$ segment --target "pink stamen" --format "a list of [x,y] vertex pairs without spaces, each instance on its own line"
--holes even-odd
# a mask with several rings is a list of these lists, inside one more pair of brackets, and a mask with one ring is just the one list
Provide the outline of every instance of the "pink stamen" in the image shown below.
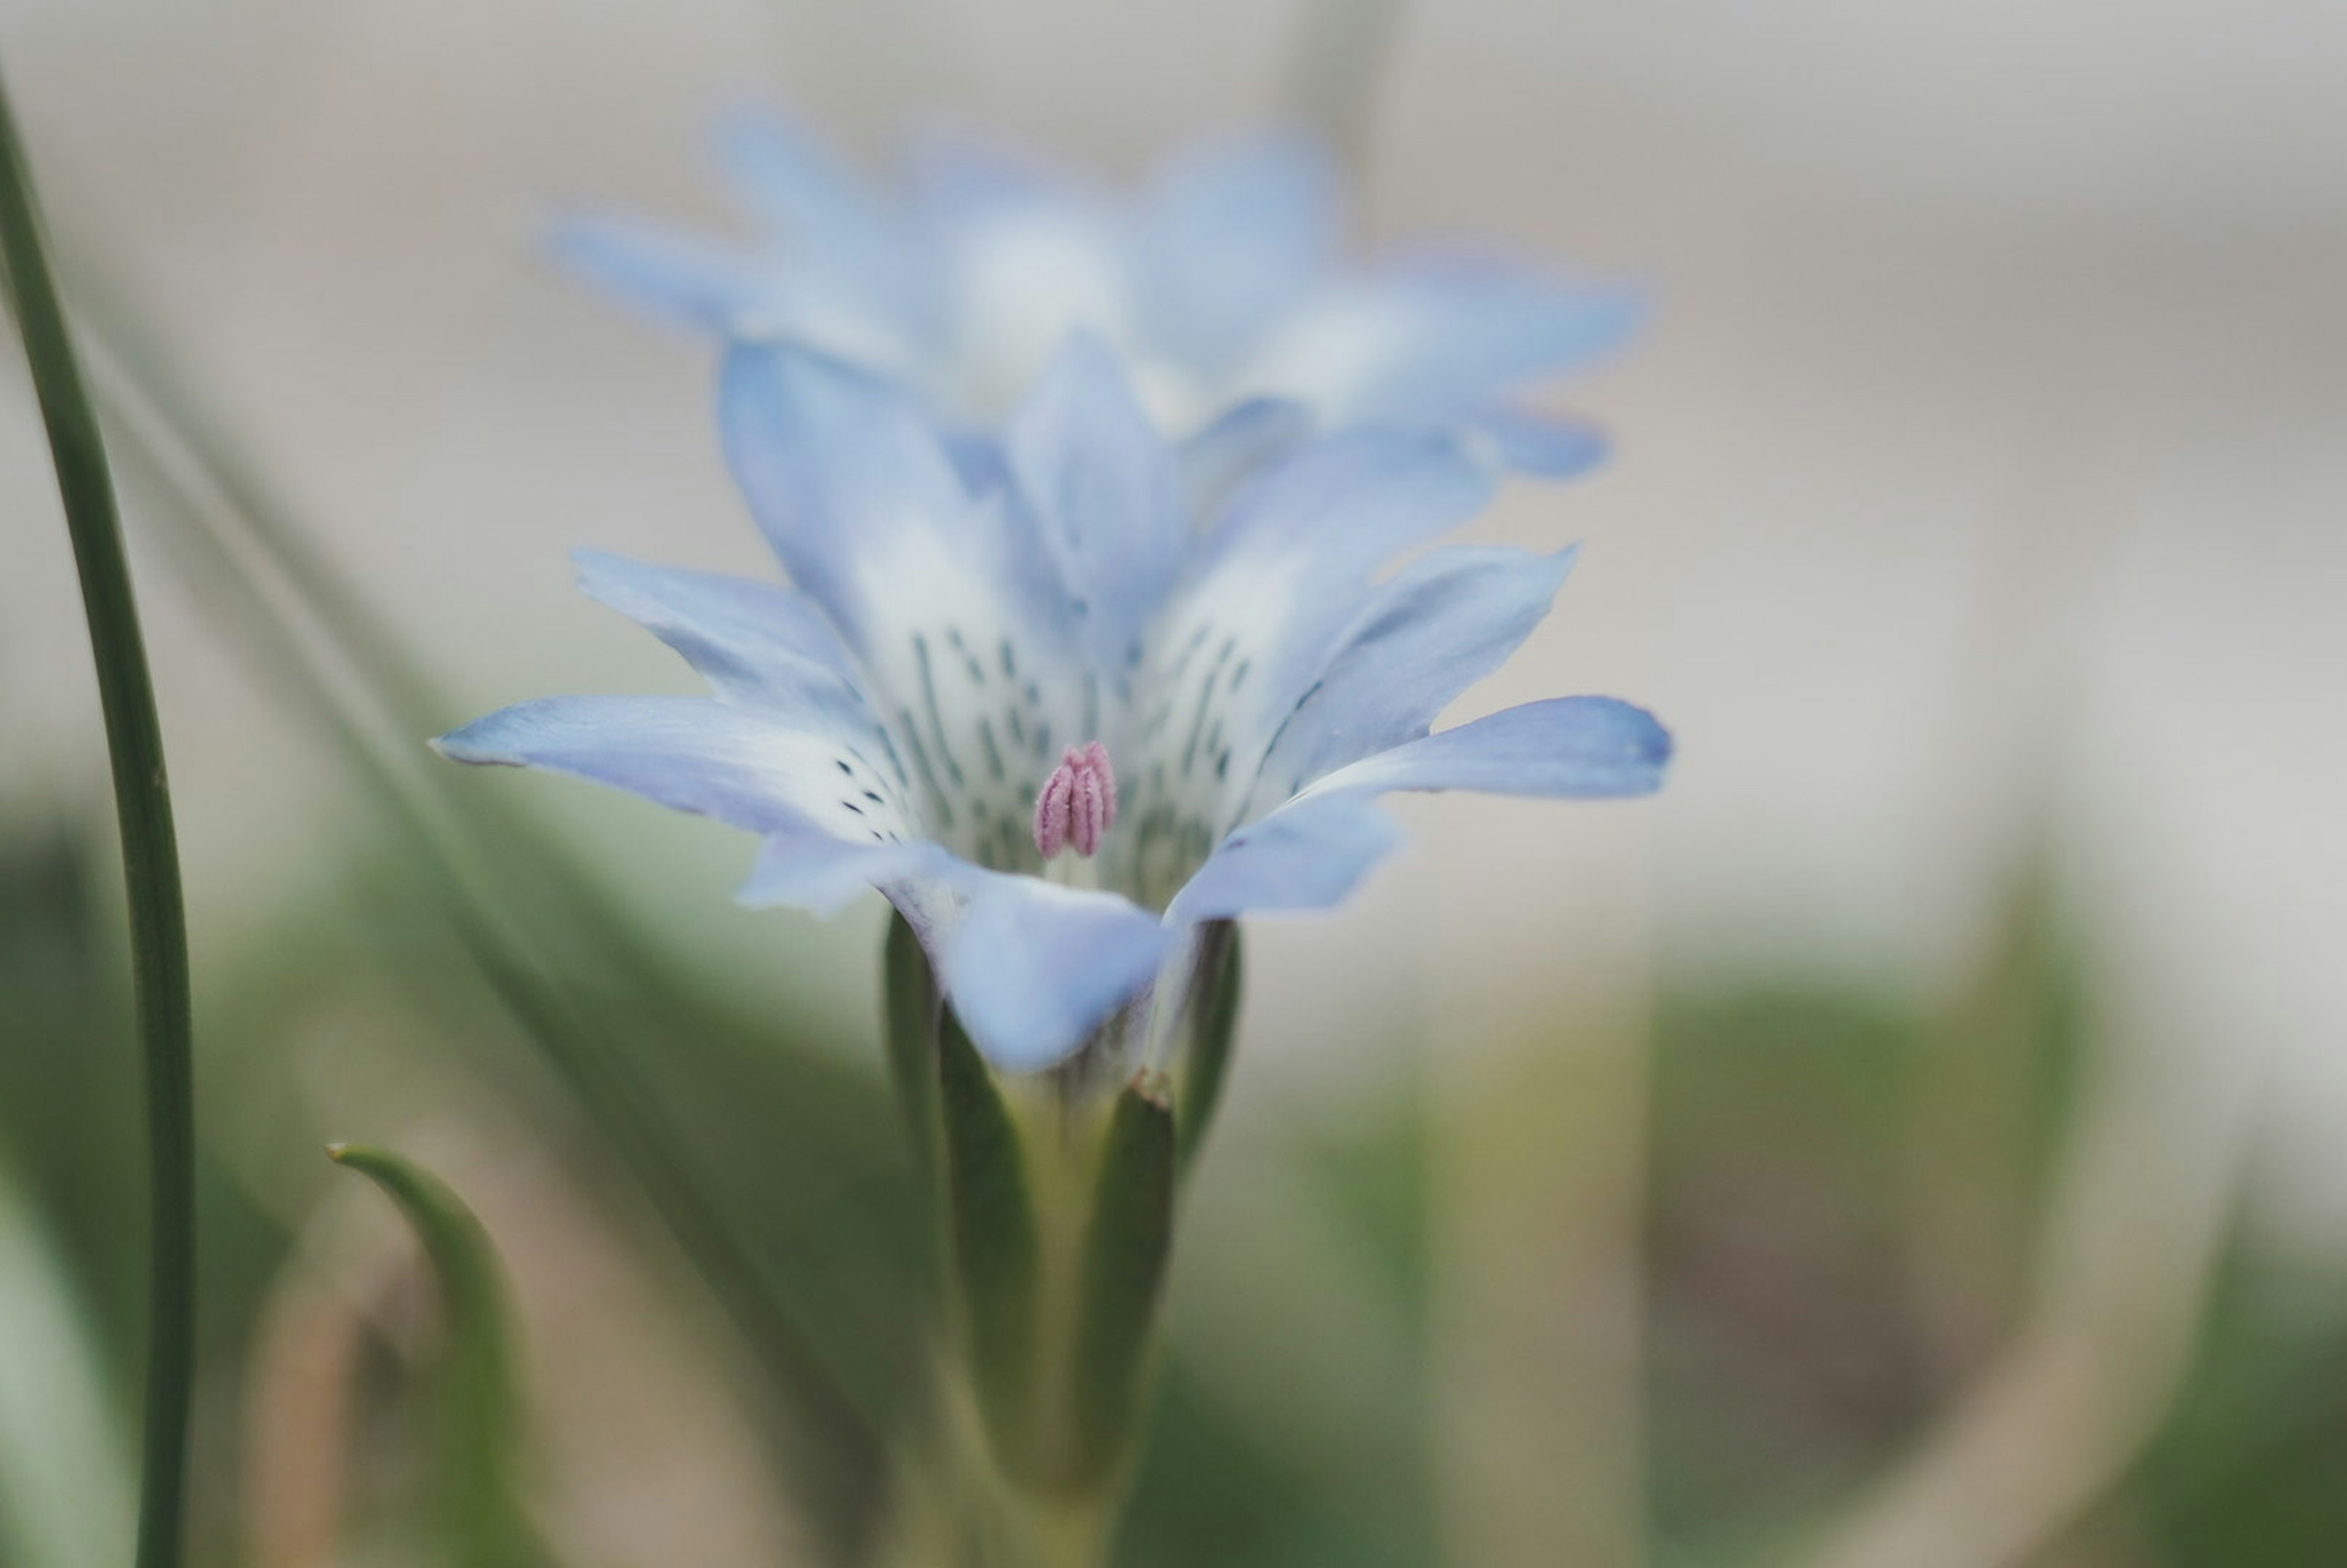
[[1046,862],[1057,856],[1063,847],[1072,846],[1081,856],[1092,857],[1117,816],[1117,793],[1113,772],[1104,744],[1095,739],[1081,749],[1068,747],[1062,761],[1041,788],[1035,805],[1034,841]]

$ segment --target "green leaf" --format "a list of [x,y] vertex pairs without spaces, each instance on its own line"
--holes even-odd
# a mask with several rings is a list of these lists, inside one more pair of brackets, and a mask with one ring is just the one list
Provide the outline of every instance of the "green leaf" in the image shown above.
[[436,1468],[447,1551],[459,1568],[538,1568],[553,1561],[529,1522],[522,1504],[523,1425],[507,1285],[495,1248],[479,1220],[444,1182],[396,1154],[375,1149],[333,1144],[327,1153],[339,1163],[366,1175],[391,1197],[417,1234],[436,1279],[446,1323],[445,1357],[439,1371],[440,1431]]
[[948,1008],[942,1012],[937,1055],[938,1096],[946,1159],[947,1226],[974,1387],[999,1460],[1016,1474],[1033,1465],[1040,1245],[1033,1198],[1019,1131],[989,1071]]
[[1079,1310],[1070,1394],[1072,1405],[1068,1480],[1080,1491],[1098,1491],[1130,1452],[1143,1380],[1143,1372],[1172,1243],[1176,1155],[1175,1120],[1161,1082],[1143,1076],[1121,1092],[1112,1113],[1097,1181],[1093,1210],[1081,1264]]
[[51,271],[31,176],[5,91],[0,88],[0,260],[46,430],[78,574],[101,697],[124,858],[138,1012],[145,1061],[151,1211],[149,1344],[138,1563],[143,1568],[175,1568],[181,1557],[194,1331],[194,1124],[189,960],[179,870],[158,712],[119,525],[112,474]]
[[935,1179],[939,1133],[938,1119],[938,1081],[936,1059],[941,1018],[941,999],[930,965],[911,926],[900,913],[892,917],[884,951],[885,1032],[889,1072],[905,1121],[916,1166],[926,1181]]
[[1212,921],[1200,927],[1198,958],[1185,1007],[1189,1035],[1180,1099],[1179,1168],[1186,1175],[1218,1108],[1230,1064],[1243,989],[1243,962],[1239,931],[1235,921]]

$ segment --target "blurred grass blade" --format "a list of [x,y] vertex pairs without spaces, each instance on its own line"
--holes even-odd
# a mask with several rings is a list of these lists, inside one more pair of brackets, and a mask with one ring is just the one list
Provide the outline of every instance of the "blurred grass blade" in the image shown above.
[[1185,1175],[1218,1109],[1230,1064],[1242,996],[1243,963],[1239,928],[1234,921],[1213,921],[1200,927],[1198,956],[1185,1008],[1186,1048],[1184,1051],[1178,1127],[1180,1171]]
[[912,927],[900,913],[892,916],[884,952],[885,1031],[889,1070],[917,1170],[927,1182],[934,1179],[938,1141],[937,1045],[941,1020],[941,999],[931,968]]
[[1112,1117],[1081,1266],[1079,1305],[1071,1392],[1072,1410],[1068,1480],[1082,1492],[1096,1492],[1126,1460],[1132,1449],[1147,1355],[1172,1243],[1176,1154],[1175,1118],[1160,1081],[1137,1081],[1120,1093]]
[[103,443],[48,265],[31,177],[5,88],[0,86],[0,257],[49,440],[81,585],[104,712],[124,856],[138,1020],[145,1061],[151,1212],[151,1269],[143,1476],[137,1563],[143,1568],[174,1568],[180,1562],[194,1325],[194,1147],[191,1022],[184,909],[159,723]]
[[999,1460],[1016,1471],[1029,1467],[1033,1460],[1040,1246],[1036,1213],[1019,1131],[986,1065],[948,1008],[943,1010],[937,1054],[939,1105],[945,1153],[948,1229],[975,1389]]
[[523,1503],[524,1426],[507,1288],[495,1248],[480,1222],[444,1182],[395,1153],[336,1144],[327,1152],[337,1163],[369,1177],[395,1203],[420,1239],[436,1280],[446,1339],[438,1381],[439,1427],[435,1467],[447,1555],[460,1568],[546,1568],[553,1560],[528,1520]]

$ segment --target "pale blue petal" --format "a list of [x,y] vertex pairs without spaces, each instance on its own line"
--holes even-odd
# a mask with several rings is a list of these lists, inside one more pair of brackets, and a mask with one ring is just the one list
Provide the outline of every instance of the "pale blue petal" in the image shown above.
[[1464,253],[1423,255],[1398,262],[1383,275],[1381,286],[1408,324],[1383,369],[1363,390],[1363,409],[1395,415],[1444,411],[1471,404],[1493,391],[1580,367],[1622,346],[1645,318],[1645,301],[1630,290],[1572,285],[1509,260]]
[[618,787],[677,810],[705,815],[761,834],[814,830],[877,843],[917,837],[906,784],[886,755],[764,712],[697,697],[580,696],[543,699],[510,706],[436,741],[435,750],[456,762],[539,768]]
[[570,552],[580,590],[670,641],[705,673],[720,668],[739,674],[772,664],[818,664],[852,682],[857,671],[852,654],[823,611],[804,595],[784,586],[730,575],[647,563],[598,549],[580,548]]
[[1321,777],[1300,799],[1306,801],[1338,793],[1467,790],[1522,796],[1589,799],[1643,795],[1659,790],[1673,747],[1669,734],[1650,713],[1628,702],[1598,695],[1535,701],[1371,756]]
[[1239,489],[1223,513],[1210,552],[1213,571],[1279,569],[1284,563],[1310,561],[1313,574],[1330,579],[1358,578],[1402,551],[1461,524],[1487,504],[1494,491],[1493,478],[1448,436],[1433,430],[1350,430],[1316,439]]
[[821,356],[785,345],[740,344],[728,355],[721,415],[727,453],[753,510],[795,585],[823,607],[856,654],[867,693],[891,730],[921,792],[933,835],[977,859],[1018,856],[1036,794],[1061,747],[1099,734],[1102,688],[1074,637],[1065,588],[1024,512],[1001,497],[970,497],[939,435],[904,393]]
[[726,453],[753,513],[794,584],[821,605],[858,653],[867,658],[905,620],[952,616],[953,606],[932,599],[1011,594],[1029,616],[1047,616],[1040,588],[1049,573],[1030,538],[1016,536],[1001,509],[974,503],[939,431],[906,393],[834,360],[788,344],[743,343],[728,354],[721,391],[720,420]]
[[1290,400],[1265,397],[1250,399],[1232,407],[1181,444],[1175,455],[1190,517],[1214,516],[1236,487],[1271,463],[1293,453],[1311,434],[1310,412]]
[[1014,414],[1004,439],[1009,464],[1043,540],[1054,553],[1071,595],[1081,631],[1103,670],[1120,682],[1139,657],[1142,637],[1180,570],[1189,533],[1173,452],[1142,408],[1116,357],[1097,337],[1081,331],[1067,339],[1040,383]]
[[1499,668],[1548,613],[1553,598],[1571,568],[1574,551],[1543,555],[1500,547],[1454,547],[1424,555],[1371,590],[1366,605],[1337,642],[1327,666],[1284,723],[1261,769],[1256,789],[1276,803],[1335,768],[1423,736],[1446,707],[1476,682]]
[[1210,856],[1168,906],[1167,922],[1178,925],[1250,913],[1324,908],[1342,904],[1372,868],[1405,842],[1400,827],[1367,795],[1340,794],[1296,804],[1235,832]]
[[1135,743],[1162,750],[1163,767],[1150,774],[1151,789],[1169,797],[1151,804],[1183,816],[1222,825],[1236,820],[1274,737],[1327,665],[1329,653],[1368,596],[1373,571],[1398,552],[1467,519],[1492,491],[1493,473],[1444,435],[1362,429],[1319,438],[1243,484],[1227,506],[1194,575],[1178,589],[1152,637],[1141,678]]
[[1030,1071],[1054,1065],[1077,1050],[1111,1015],[1150,986],[1175,938],[1157,917],[1119,896],[960,866],[955,876],[967,901],[957,923],[928,941],[945,991],[975,1044],[997,1066],[1010,1071]]
[[1163,350],[1211,374],[1230,373],[1267,328],[1301,296],[1327,261],[1337,230],[1337,178],[1333,160],[1318,141],[1298,134],[1276,132],[1204,143],[1176,155],[1163,167],[1142,208],[1142,251],[1153,337]]
[[1643,303],[1628,291],[1573,286],[1516,263],[1479,257],[1451,255],[1419,258],[1321,289],[1298,305],[1250,364],[1246,382],[1260,392],[1297,397],[1334,424],[1468,421],[1502,392],[1578,367],[1619,345],[1643,319]]
[[941,847],[930,842],[853,842],[806,827],[767,834],[749,878],[736,894],[737,902],[753,908],[784,907],[803,908],[829,918],[874,888],[885,890],[938,878],[952,857]]
[[786,588],[725,575],[650,565],[593,549],[573,551],[581,591],[643,625],[676,651],[727,700],[788,709],[804,703],[845,715],[861,712],[864,707],[855,660],[820,610],[802,594]]
[[1099,195],[1079,172],[1040,150],[1000,135],[963,125],[931,125],[920,128],[911,138],[907,159],[915,204],[934,223],[948,232],[998,219],[1007,212],[1044,205],[1097,200]]
[[[1230,733],[1243,760],[1255,758],[1323,668],[1333,640],[1358,610],[1372,573],[1399,552],[1460,524],[1480,509],[1493,491],[1493,476],[1447,436],[1363,429],[1321,437],[1238,487],[1206,552],[1205,564],[1179,593],[1157,639],[1177,656],[1194,641],[1234,649],[1228,669],[1247,671],[1232,692]],[[1190,697],[1176,691],[1175,706],[1187,708]]]
[[1570,697],[1530,703],[1381,753],[1328,774],[1296,798],[1227,837],[1170,903],[1167,918],[1174,923],[1237,916],[1249,912],[1331,907],[1346,899],[1369,870],[1401,843],[1400,831],[1375,804],[1375,796],[1393,791],[1475,790],[1488,793],[1561,798],[1602,798],[1648,794],[1659,788],[1671,749],[1670,737],[1649,714],[1628,703],[1604,697]]
[[558,220],[548,236],[548,252],[560,266],[577,277],[659,321],[706,333],[727,334],[741,322],[770,313],[775,301],[771,264],[742,249],[642,220],[614,216],[575,214]]
[[1466,420],[1469,426],[1491,443],[1500,462],[1508,468],[1542,478],[1564,480],[1600,466],[1611,448],[1604,433],[1589,423],[1565,415],[1553,415],[1516,406],[1494,405],[1480,409]]
[[1080,889],[971,866],[935,844],[858,845],[803,828],[771,834],[739,898],[751,907],[789,906],[834,914],[869,888],[878,888],[905,913],[928,950],[947,996],[973,1041],[991,1063],[1006,1071],[1031,1071],[1052,1066],[1079,1050],[1112,1014],[1150,987],[1177,935],[1154,916],[1116,894]]
[[938,280],[907,209],[887,196],[809,130],[768,107],[739,107],[720,123],[719,144],[724,168],[746,208],[787,244],[793,260],[823,270],[863,292],[912,335],[935,331]]

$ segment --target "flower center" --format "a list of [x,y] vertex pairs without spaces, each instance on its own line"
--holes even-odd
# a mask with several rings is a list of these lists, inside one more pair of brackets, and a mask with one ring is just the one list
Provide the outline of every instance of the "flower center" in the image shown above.
[[1071,746],[1037,796],[1034,817],[1034,842],[1047,864],[1065,848],[1072,847],[1080,856],[1089,858],[1097,853],[1105,833],[1113,825],[1117,813],[1117,786],[1105,746],[1096,739],[1080,750]]

